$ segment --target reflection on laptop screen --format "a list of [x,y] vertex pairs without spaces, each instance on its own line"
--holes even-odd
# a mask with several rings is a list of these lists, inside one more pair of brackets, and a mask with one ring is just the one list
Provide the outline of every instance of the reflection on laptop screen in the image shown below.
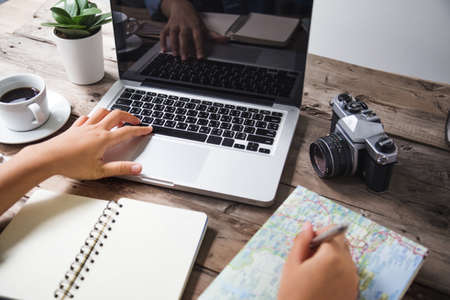
[[[303,73],[305,68],[309,25],[311,14],[312,0],[240,0],[194,0],[176,1],[178,6],[167,7],[159,0],[111,0],[115,41],[120,78],[142,82],[168,83],[193,88],[199,88],[273,99],[286,102],[298,97],[303,87]],[[166,52],[161,53],[160,48]]]

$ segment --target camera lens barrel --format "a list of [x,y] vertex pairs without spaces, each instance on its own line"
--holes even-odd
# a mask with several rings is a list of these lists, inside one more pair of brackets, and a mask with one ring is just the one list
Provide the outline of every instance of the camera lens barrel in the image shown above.
[[340,176],[350,175],[352,171],[353,161],[351,150],[347,142],[341,133],[332,133],[327,136],[319,138],[318,140],[310,145],[310,157],[312,165],[317,174],[322,178],[328,178]]

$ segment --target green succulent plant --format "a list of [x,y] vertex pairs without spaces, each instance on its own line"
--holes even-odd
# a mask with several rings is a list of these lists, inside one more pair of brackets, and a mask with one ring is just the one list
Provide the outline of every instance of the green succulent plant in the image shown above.
[[102,25],[111,22],[111,13],[104,13],[98,8],[96,4],[85,0],[60,0],[51,9],[53,17],[56,22],[54,23],[42,23],[43,26],[54,27],[57,35],[63,38],[74,39],[87,37],[96,33]]

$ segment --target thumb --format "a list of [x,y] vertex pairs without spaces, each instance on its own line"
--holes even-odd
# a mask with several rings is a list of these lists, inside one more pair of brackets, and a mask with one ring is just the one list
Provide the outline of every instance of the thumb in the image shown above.
[[302,227],[301,233],[295,238],[294,243],[288,257],[288,259],[297,264],[301,263],[311,256],[312,251],[309,246],[311,241],[314,236],[312,225],[310,222],[305,222]]
[[102,171],[103,177],[107,177],[123,175],[135,175],[139,174],[142,170],[142,166],[138,163],[127,161],[116,161],[112,162],[108,162],[102,166]]

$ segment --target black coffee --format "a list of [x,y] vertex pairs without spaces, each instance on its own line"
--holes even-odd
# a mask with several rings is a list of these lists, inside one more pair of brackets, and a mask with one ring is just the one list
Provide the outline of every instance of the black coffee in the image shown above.
[[34,97],[40,93],[39,89],[32,87],[22,87],[24,88],[19,88],[11,90],[7,92],[0,97],[0,102],[5,103],[15,103],[22,102]]

